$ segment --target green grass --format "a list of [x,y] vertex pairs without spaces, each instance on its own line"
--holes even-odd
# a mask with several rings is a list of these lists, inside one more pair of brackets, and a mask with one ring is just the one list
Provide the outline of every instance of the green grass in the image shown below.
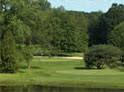
[[55,58],[41,57],[35,57],[32,62],[32,66],[31,70],[29,70],[26,68],[26,64],[23,62],[21,63],[21,67],[19,71],[15,74],[0,74],[0,85],[43,85],[62,86],[70,86],[90,88],[124,88],[124,72],[117,70],[106,69],[102,70],[92,70],[82,69],[83,66],[84,68],[84,62],[81,60],[76,60],[66,59],[54,57]]

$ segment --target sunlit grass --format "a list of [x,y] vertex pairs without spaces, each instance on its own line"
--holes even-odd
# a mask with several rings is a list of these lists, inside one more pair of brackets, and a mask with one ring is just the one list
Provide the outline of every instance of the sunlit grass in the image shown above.
[[32,62],[32,67],[29,71],[28,68],[27,70],[26,63],[22,62],[20,68],[20,69],[17,73],[13,74],[0,74],[0,85],[47,85],[66,86],[73,86],[90,87],[115,88],[124,88],[124,72],[120,71],[116,69],[112,70],[111,69],[95,70],[88,70],[84,68],[84,64],[83,60],[77,60],[60,58],[56,57],[52,58],[46,57],[35,57]]

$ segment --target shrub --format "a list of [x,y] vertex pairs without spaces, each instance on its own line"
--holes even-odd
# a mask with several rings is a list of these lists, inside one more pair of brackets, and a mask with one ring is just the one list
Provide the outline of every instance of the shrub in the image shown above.
[[89,68],[97,67],[97,69],[101,69],[105,67],[103,66],[106,65],[110,67],[115,67],[116,66],[118,61],[120,60],[122,53],[122,52],[119,48],[109,45],[96,45],[92,47],[91,47],[87,53],[85,55],[84,60],[85,58],[86,67]]

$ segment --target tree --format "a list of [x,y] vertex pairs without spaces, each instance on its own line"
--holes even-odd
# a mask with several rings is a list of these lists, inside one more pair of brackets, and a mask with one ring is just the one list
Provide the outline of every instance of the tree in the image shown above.
[[96,33],[95,38],[96,41],[94,41],[95,43],[93,44],[107,44],[109,38],[108,37],[108,36],[110,33],[114,28],[116,26],[122,22],[123,20],[124,22],[124,5],[120,4],[121,5],[115,4],[114,3],[110,9],[109,9],[107,13],[102,14],[99,19],[99,22],[98,27],[94,32],[95,35]]
[[109,35],[109,38],[108,43],[113,45],[119,48],[123,51],[123,54],[121,60],[123,64],[124,60],[124,22],[121,23],[114,28]]
[[97,69],[101,69],[104,68],[105,65],[109,66],[111,68],[116,67],[118,62],[119,62],[122,55],[122,51],[118,48],[111,45],[95,45],[94,47],[93,45],[85,55],[85,59],[86,67],[89,68],[97,67]]
[[[77,12],[57,11],[59,10],[55,11],[57,10],[53,11],[52,15],[45,21],[45,25],[44,25],[45,27],[43,32],[45,32],[42,34],[46,34],[45,38],[47,39],[45,40],[49,40],[46,42],[50,44],[48,45],[56,50],[58,50],[66,52],[77,52],[75,51],[81,52],[85,52],[88,46],[88,35],[87,30],[88,24],[87,17],[84,16],[84,14]],[[80,21],[81,20],[83,21]],[[48,35],[50,36],[47,36]]]
[[89,41],[89,46],[91,46],[95,44],[98,44],[99,42],[98,43],[99,35],[100,34],[98,28],[99,28],[99,24],[100,18],[103,13],[101,12],[93,12],[88,14],[87,15],[87,16],[89,20],[89,22],[87,23],[89,23],[88,27]]
[[23,43],[24,45],[24,41],[25,42],[27,37],[31,36],[31,31],[29,26],[23,23],[23,21],[22,21],[15,16],[14,15],[11,19],[10,17],[10,21],[8,26],[10,30],[11,30],[14,37],[17,43]]
[[0,12],[8,11],[7,10],[7,5],[8,1],[6,0],[0,0]]
[[108,43],[120,48],[120,49],[124,50],[124,22],[121,23],[114,28],[109,35],[109,39]]
[[31,48],[32,47],[26,46],[22,48],[22,53],[23,57],[27,64],[28,69],[32,68],[31,67],[31,62],[33,58],[33,56]]
[[0,72],[7,73],[13,73],[17,71],[17,61],[16,56],[17,58],[16,53],[16,46],[15,41],[11,32],[11,31],[8,30],[4,32],[2,37],[1,50],[1,59],[0,68]]
[[41,9],[43,10],[50,9],[51,8],[51,4],[46,0],[39,0],[39,4]]

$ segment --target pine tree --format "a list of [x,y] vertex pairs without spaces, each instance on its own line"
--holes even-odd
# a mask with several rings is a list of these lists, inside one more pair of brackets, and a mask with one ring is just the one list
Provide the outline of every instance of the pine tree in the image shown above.
[[17,68],[16,55],[16,46],[15,42],[13,38],[13,36],[11,32],[12,31],[5,31],[3,34],[1,44],[1,57],[0,68],[0,72],[5,73],[12,73],[16,72]]

